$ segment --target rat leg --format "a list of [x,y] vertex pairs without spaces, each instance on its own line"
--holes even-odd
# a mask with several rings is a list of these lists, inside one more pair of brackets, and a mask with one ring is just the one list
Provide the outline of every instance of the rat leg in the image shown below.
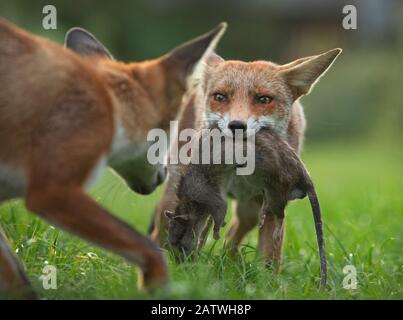
[[213,220],[211,216],[209,216],[205,226],[202,232],[198,241],[197,250],[201,250],[204,246],[206,242],[210,229],[213,224]]

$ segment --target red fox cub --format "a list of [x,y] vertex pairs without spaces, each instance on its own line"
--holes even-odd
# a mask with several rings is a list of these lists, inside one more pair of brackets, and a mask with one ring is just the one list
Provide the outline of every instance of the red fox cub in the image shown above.
[[[258,132],[263,128],[269,128],[276,134],[287,141],[297,154],[301,151],[305,128],[305,119],[302,106],[299,101],[300,97],[307,94],[318,80],[330,67],[336,58],[341,53],[341,49],[334,49],[322,54],[300,59],[284,65],[279,65],[265,61],[244,62],[240,61],[225,61],[216,54],[209,55],[205,65],[197,71],[198,80],[196,86],[188,95],[181,113],[180,129],[186,128],[217,127],[224,132],[228,130],[242,130],[245,137]],[[230,227],[226,242],[230,249],[236,251],[244,236],[258,224],[258,214],[263,202],[262,196],[257,196],[254,187],[245,183],[245,177],[234,175],[225,193],[236,200],[236,211]],[[163,245],[166,241],[167,220],[163,214],[164,210],[175,211],[177,199],[177,187],[180,177],[177,166],[170,165],[169,170],[169,178],[164,195],[156,210],[155,218],[150,228],[151,237]],[[279,266],[284,230],[282,215],[275,219],[273,214],[268,214],[263,225],[259,230],[259,250],[262,256]],[[276,247],[272,239],[276,236]]]
[[[140,193],[151,193],[164,179],[165,174],[162,167],[151,166],[146,159],[148,131],[153,128],[167,129],[170,121],[175,118],[187,85],[187,78],[199,62],[213,49],[226,28],[226,24],[222,23],[210,32],[182,45],[160,58],[143,62],[127,64],[113,60],[107,49],[85,30],[74,27],[66,36],[66,48],[45,39],[32,35],[0,18],[0,202],[19,197],[24,197],[28,209],[51,223],[118,254],[141,267],[140,285],[148,287],[166,283],[168,277],[165,262],[158,248],[152,241],[109,213],[87,195],[84,187],[91,183],[101,169],[108,164],[121,175],[132,189]],[[1,235],[0,245],[0,290],[11,290],[29,293],[27,281],[10,250]]]

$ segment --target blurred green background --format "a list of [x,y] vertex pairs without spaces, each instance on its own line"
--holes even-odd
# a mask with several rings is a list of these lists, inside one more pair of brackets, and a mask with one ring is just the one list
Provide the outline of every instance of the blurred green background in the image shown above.
[[[173,283],[173,298],[403,298],[402,282],[403,266],[403,198],[402,147],[403,119],[403,2],[390,0],[338,0],[306,1],[290,0],[212,1],[161,0],[145,1],[41,1],[1,0],[0,15],[28,30],[62,44],[66,31],[75,25],[86,28],[108,47],[117,60],[138,61],[160,56],[181,43],[209,30],[221,21],[228,21],[229,27],[216,51],[226,59],[257,60],[264,59],[282,63],[301,57],[317,54],[336,47],[343,47],[343,53],[309,96],[303,98],[308,125],[306,142],[303,155],[316,183],[324,214],[330,264],[330,292],[315,294],[318,270],[315,240],[309,206],[304,201],[291,204],[288,213],[283,274],[279,277],[268,274],[249,257],[256,252],[256,233],[249,236],[243,249],[245,262],[226,264],[221,250],[221,242],[196,264],[177,265],[168,260]],[[135,273],[125,261],[55,229],[26,213],[21,201],[14,201],[0,206],[0,220],[12,246],[24,262],[34,285],[44,298],[105,298],[149,297],[134,289]],[[119,216],[145,232],[154,206],[162,189],[147,197],[134,195],[109,173],[92,192],[95,198]],[[59,279],[64,289],[56,292],[43,290],[37,280],[45,263],[52,263],[63,269]],[[358,269],[360,285],[358,291],[348,292],[342,288],[342,267],[353,263]],[[54,4],[57,9],[58,22],[57,30],[43,30],[42,25],[42,9],[45,4]],[[356,5],[358,15],[358,30],[344,30],[342,7],[347,4]],[[207,247],[215,247],[210,239]]]
[[[227,59],[257,60],[264,59],[284,63],[296,58],[320,53],[335,47],[340,47],[345,50],[332,69],[309,97],[304,98],[309,124],[308,137],[309,141],[340,139],[370,141],[377,139],[385,140],[384,133],[396,138],[401,135],[403,116],[402,100],[403,38],[403,3],[399,1],[362,0],[358,1],[346,0],[304,1],[292,0],[212,1],[163,0],[111,1],[44,1],[2,0],[0,4],[0,15],[33,32],[62,43],[66,31],[73,26],[80,26],[94,33],[110,50],[117,59],[128,61],[150,59],[161,55],[184,41],[207,31],[221,21],[228,21],[229,27],[218,48],[218,53]],[[42,25],[42,9],[45,4],[54,4],[57,10],[58,20],[57,30],[43,30]],[[348,3],[357,7],[358,30],[345,30],[342,26],[342,9]]]

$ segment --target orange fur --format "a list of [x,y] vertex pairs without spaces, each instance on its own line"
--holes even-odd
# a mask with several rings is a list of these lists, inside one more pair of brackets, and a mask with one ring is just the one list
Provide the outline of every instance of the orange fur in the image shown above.
[[[305,129],[305,117],[299,98],[308,93],[317,81],[326,71],[342,50],[334,49],[323,54],[296,60],[288,64],[280,65],[266,61],[243,62],[230,60],[226,61],[214,54],[206,62],[206,67],[198,72],[199,82],[188,95],[193,107],[193,117],[189,107],[184,112],[181,119],[180,127],[189,128],[216,125],[222,130],[229,128],[232,121],[244,123],[246,130],[253,129],[258,132],[260,128],[269,127],[287,140],[290,145],[298,154],[301,150]],[[250,186],[244,183],[243,177],[234,177],[231,184],[226,191],[229,195],[237,200],[237,208],[227,238],[227,244],[231,250],[236,250],[243,238],[257,223],[259,210],[262,206],[263,199],[250,194]],[[259,230],[259,250],[264,258],[274,263],[277,270],[279,270],[284,229],[283,220],[269,216]],[[175,211],[177,199],[174,195],[180,177],[175,166],[169,167],[170,175],[165,193],[156,211],[156,218],[151,233],[153,239],[163,244],[165,241],[167,221],[163,214],[164,210]],[[270,97],[266,104],[259,101],[259,97]],[[218,93],[220,99],[215,98]]]
[[[211,50],[225,30],[225,24],[181,46],[160,58],[148,61],[125,64],[111,59],[109,52],[89,33],[81,29],[73,29],[66,37],[66,48],[22,30],[0,18],[0,202],[17,197],[25,197],[28,209],[54,224],[119,254],[141,267],[141,284],[150,287],[167,283],[168,275],[163,257],[155,244],[128,225],[111,215],[85,194],[84,187],[99,166],[113,157],[111,163],[133,189],[147,193],[153,191],[162,180],[159,171],[144,160],[144,148],[148,131],[153,128],[168,129],[169,121],[175,118],[186,86],[186,79],[207,51]],[[6,253],[5,240],[0,237],[0,269],[17,272],[13,259],[1,259]],[[21,281],[21,287],[28,285]]]

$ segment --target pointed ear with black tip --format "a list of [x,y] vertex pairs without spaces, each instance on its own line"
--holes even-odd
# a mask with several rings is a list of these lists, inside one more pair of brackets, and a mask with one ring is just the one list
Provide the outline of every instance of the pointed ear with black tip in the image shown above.
[[199,62],[210,53],[214,50],[219,40],[222,36],[226,29],[227,23],[223,22],[209,32],[185,43],[171,51],[163,57],[163,61],[173,74],[175,78],[181,82],[184,87],[186,87],[188,76],[192,74]]
[[286,65],[280,66],[280,74],[290,88],[293,94],[294,100],[298,99],[300,96],[308,94],[313,87],[329,68],[342,51],[342,49],[337,48],[316,56],[308,57],[296,60]]
[[66,33],[65,42],[65,47],[70,49],[74,51],[80,55],[84,57],[91,56],[98,56],[106,58],[113,59],[113,58],[109,51],[89,32],[81,28],[76,27],[71,29]]

